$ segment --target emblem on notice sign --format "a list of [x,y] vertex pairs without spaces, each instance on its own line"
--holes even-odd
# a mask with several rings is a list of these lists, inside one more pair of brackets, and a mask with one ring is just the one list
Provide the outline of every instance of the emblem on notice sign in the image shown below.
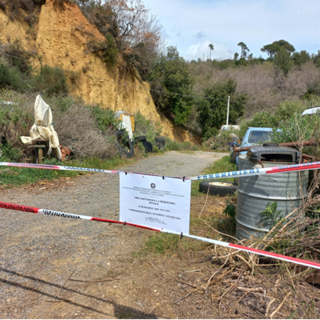
[[156,187],[155,183],[151,183],[150,187],[153,189],[157,188]]

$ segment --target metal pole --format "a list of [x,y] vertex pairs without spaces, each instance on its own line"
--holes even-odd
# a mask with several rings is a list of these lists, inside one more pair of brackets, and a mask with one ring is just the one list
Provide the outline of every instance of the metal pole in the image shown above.
[[229,114],[230,100],[230,96],[228,96],[227,112],[227,119],[226,124],[228,127],[229,119]]

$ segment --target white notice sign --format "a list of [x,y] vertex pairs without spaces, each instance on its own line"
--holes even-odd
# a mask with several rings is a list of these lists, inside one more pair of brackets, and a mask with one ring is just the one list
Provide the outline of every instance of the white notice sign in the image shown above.
[[191,180],[186,180],[162,177],[128,173],[127,175],[121,172],[120,175],[120,221],[123,221],[158,229],[164,229],[181,233],[189,234],[190,214]]

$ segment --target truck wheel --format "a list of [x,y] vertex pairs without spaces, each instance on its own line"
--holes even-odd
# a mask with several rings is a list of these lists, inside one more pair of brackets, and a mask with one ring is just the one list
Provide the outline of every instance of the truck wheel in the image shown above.
[[237,190],[237,186],[234,183],[226,181],[208,180],[210,181],[204,181],[199,184],[199,191],[204,193],[208,193],[208,189],[209,189],[209,193],[210,195],[214,195],[225,196],[234,194]]
[[134,139],[134,143],[136,144],[143,141],[147,141],[147,140],[146,136],[139,136],[135,138]]
[[233,150],[233,151],[230,158],[230,162],[232,163],[236,163],[236,157],[239,156],[239,152],[237,152]]
[[134,150],[133,143],[129,138],[128,134],[126,131],[120,130],[122,131],[116,131],[115,135],[116,137],[116,142],[115,144],[119,151],[121,157],[122,155],[128,158],[129,158],[133,157],[134,153]]
[[147,141],[143,141],[140,143],[142,143],[145,149],[145,151],[146,153],[151,152],[153,152],[153,147],[152,143],[151,143]]

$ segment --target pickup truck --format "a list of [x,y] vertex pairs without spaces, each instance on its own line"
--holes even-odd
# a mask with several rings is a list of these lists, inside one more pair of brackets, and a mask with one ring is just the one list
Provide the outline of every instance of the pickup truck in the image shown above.
[[[246,132],[244,136],[240,145],[240,147],[251,146],[251,145],[260,144],[267,142],[271,140],[271,135],[274,129],[270,128],[254,127],[249,127]],[[239,161],[238,157],[240,156],[238,155],[246,154],[247,152],[248,151],[244,151],[236,153],[234,150],[233,153],[231,157],[231,162],[234,158],[238,169]]]

